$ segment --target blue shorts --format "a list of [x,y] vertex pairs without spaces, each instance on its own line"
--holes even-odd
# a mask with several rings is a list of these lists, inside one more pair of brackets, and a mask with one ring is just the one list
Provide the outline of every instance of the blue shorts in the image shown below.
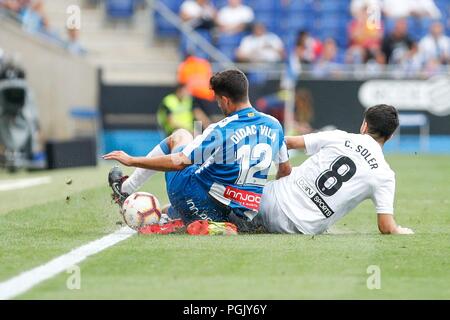
[[[200,166],[195,164],[178,171],[166,172],[165,176],[167,192],[171,206],[169,210],[169,217],[174,218],[179,217],[187,224],[197,220],[209,220],[219,222],[228,221],[230,210],[228,207],[222,205],[208,195],[208,193],[199,183],[195,176],[195,172]],[[173,150],[174,153],[181,151],[182,147]]]

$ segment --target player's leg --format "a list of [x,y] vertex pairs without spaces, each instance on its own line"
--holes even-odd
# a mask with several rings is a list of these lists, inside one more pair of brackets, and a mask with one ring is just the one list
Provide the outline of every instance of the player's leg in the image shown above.
[[[166,155],[172,153],[173,150],[177,150],[181,146],[189,144],[193,139],[192,134],[188,131],[183,129],[179,129],[171,135],[165,139],[151,151],[146,157],[150,158],[152,157]],[[122,185],[122,192],[130,194],[134,192],[140,188],[148,179],[156,173],[156,171],[147,169],[137,168],[133,173]]]
[[[112,168],[109,174],[109,183],[113,191],[113,198],[120,206],[128,195],[132,194],[137,190],[152,176],[156,173],[156,171],[147,169],[137,168],[130,177],[123,176],[122,172],[118,166]],[[146,157],[155,157],[169,154],[183,146],[189,144],[193,139],[192,135],[189,131],[182,129],[177,130],[171,135],[162,141],[148,153]]]
[[274,190],[276,186],[276,181],[267,183],[263,190],[263,194],[261,198],[260,209],[258,215],[253,219],[252,223],[257,231],[261,229],[269,233],[283,233],[296,234],[301,233],[296,227],[294,223],[280,210],[280,206],[275,195]]

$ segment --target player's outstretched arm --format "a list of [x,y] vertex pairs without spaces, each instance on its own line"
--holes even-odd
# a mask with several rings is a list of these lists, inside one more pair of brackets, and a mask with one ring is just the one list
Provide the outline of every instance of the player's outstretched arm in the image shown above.
[[383,234],[414,234],[413,230],[399,226],[395,221],[392,214],[378,214],[378,225],[379,231]]
[[150,158],[144,157],[133,157],[129,155],[122,151],[114,151],[103,156],[103,159],[108,160],[115,160],[126,166],[130,166],[135,167],[159,171],[176,171],[181,170],[190,165],[191,163],[190,159],[186,157],[182,152],[178,153],[154,157]]
[[288,149],[300,149],[304,150],[305,148],[305,141],[303,136],[286,136],[285,139],[286,144]]

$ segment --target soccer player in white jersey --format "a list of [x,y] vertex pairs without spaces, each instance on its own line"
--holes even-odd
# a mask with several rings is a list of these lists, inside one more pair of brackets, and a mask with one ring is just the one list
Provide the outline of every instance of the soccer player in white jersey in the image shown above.
[[304,163],[293,169],[290,175],[269,183],[264,188],[259,214],[253,221],[253,225],[262,226],[269,232],[280,233],[321,234],[366,199],[371,199],[375,206],[378,219],[378,228],[382,234],[412,234],[413,230],[397,225],[393,217],[394,211],[395,175],[384,158],[382,147],[392,135],[399,125],[398,114],[394,107],[386,105],[377,105],[366,110],[359,134],[353,134],[338,130],[309,134],[302,136],[286,137],[288,149],[303,149],[309,157]]

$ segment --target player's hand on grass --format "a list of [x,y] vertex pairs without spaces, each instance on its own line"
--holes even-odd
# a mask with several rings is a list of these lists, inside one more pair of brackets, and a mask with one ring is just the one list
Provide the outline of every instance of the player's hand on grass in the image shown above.
[[133,157],[130,156],[126,153],[122,151],[114,151],[112,152],[107,154],[103,156],[103,159],[108,160],[115,160],[126,166],[132,166],[133,162]]
[[404,227],[398,226],[397,227],[395,234],[400,234],[405,235],[405,234],[407,235],[414,234],[414,231],[412,229]]

